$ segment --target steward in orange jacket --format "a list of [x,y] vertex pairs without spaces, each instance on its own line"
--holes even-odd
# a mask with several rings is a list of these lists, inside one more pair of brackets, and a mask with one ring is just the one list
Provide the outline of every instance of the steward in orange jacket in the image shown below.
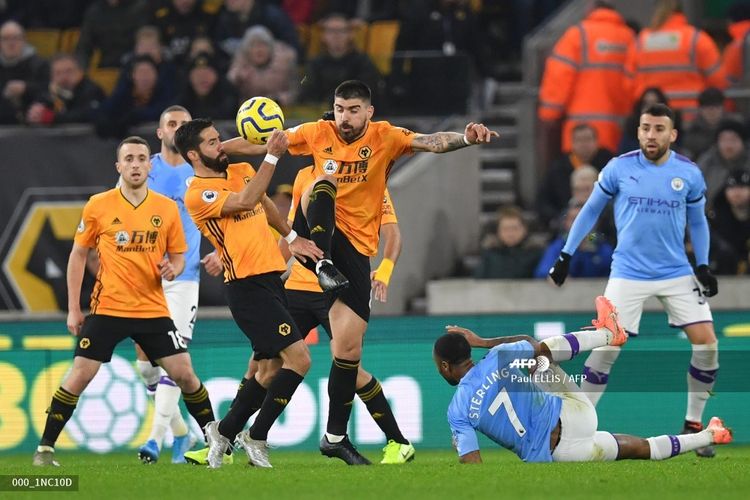
[[578,124],[587,123],[596,129],[600,145],[612,151],[617,150],[622,132],[622,123],[630,111],[631,102],[626,91],[625,66],[627,52],[634,43],[634,35],[621,16],[604,1],[599,1],[596,8],[581,22],[568,29],[557,43],[547,60],[541,84],[538,117],[544,121],[554,121],[565,118],[562,130],[562,151],[570,151],[572,129]]
[[656,28],[646,28],[640,32],[634,50],[628,54],[628,72],[633,82],[631,98],[636,99],[648,87],[659,87],[666,95],[672,108],[682,111],[683,117],[689,121],[693,119],[698,106],[697,97],[706,87],[726,88],[727,84],[722,69],[718,48],[709,35],[689,24],[685,15],[675,10]]
[[724,50],[722,61],[722,69],[727,80],[728,85],[735,86],[742,84],[747,84],[750,74],[750,67],[747,66],[750,61],[750,5],[742,3],[734,5],[729,9],[728,14],[732,22],[728,25],[728,31],[732,38],[732,41]]

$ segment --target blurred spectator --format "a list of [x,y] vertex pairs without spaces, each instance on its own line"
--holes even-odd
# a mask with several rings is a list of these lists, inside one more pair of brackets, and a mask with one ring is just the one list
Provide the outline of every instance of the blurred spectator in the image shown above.
[[120,79],[126,78],[130,73],[130,68],[133,60],[139,56],[149,56],[156,64],[159,71],[159,77],[171,90],[175,87],[177,75],[177,66],[173,61],[170,52],[163,46],[159,30],[154,26],[149,25],[139,28],[136,33],[133,50],[123,56],[123,65]]
[[[571,131],[575,125],[585,122],[596,128],[600,146],[615,152],[620,142],[622,133],[621,125],[630,110],[630,101],[624,97],[628,92],[627,82],[624,76],[626,53],[634,46],[635,35],[609,1],[598,0],[593,3],[594,8],[582,22],[568,29],[554,47],[552,53],[547,59],[540,89],[538,117],[545,122],[555,122],[564,118],[562,130],[562,151],[571,151]],[[555,130],[551,125],[546,128]]]
[[481,254],[480,264],[475,271],[474,276],[479,279],[515,279],[530,278],[541,254],[541,249],[530,245],[527,239],[528,229],[520,209],[512,206],[499,209],[496,237],[492,243],[486,245]]
[[189,110],[195,117],[209,117],[215,119],[234,119],[238,105],[238,99],[236,91],[223,75],[209,54],[199,54],[191,63],[188,73],[186,87],[176,102]]
[[283,219],[285,220],[289,219],[288,215],[291,207],[293,190],[293,186],[289,184],[279,184],[276,188],[273,195],[270,197]]
[[145,24],[149,18],[146,0],[98,0],[90,6],[84,15],[80,36],[76,51],[85,66],[89,65],[95,50],[99,50],[101,56],[98,63],[98,67],[119,67],[123,56],[134,46],[134,35],[138,28]]
[[204,4],[203,0],[170,0],[168,4],[158,7],[153,15],[153,24],[160,30],[161,38],[175,61],[180,65],[191,60],[188,56],[191,40],[198,36],[206,36],[211,35],[216,18],[216,13],[211,6]]
[[722,69],[727,79],[727,83],[732,86],[736,86],[742,84],[746,85],[749,83],[750,69],[745,66],[747,59],[746,51],[749,43],[747,38],[750,31],[750,4],[745,0],[735,2],[728,10],[727,14],[730,20],[730,23],[727,29],[732,39],[731,43],[724,49],[722,60]]
[[47,87],[49,80],[49,66],[45,60],[36,55],[36,49],[26,42],[24,28],[15,21],[6,21],[0,28],[0,88],[3,92],[0,96],[0,124],[14,124],[23,122],[25,113],[32,101]]
[[404,114],[437,114],[466,113],[474,73],[478,72],[483,77],[489,76],[493,55],[487,53],[487,45],[483,43],[476,15],[470,9],[466,0],[429,0],[422,3],[409,3],[409,10],[404,14],[396,43],[388,85],[392,111]]
[[627,68],[633,79],[632,95],[634,99],[641,95],[647,87],[658,87],[664,91],[673,109],[682,111],[683,119],[690,121],[694,118],[697,107],[697,97],[706,87],[711,86],[722,89],[726,87],[725,77],[721,68],[719,51],[713,39],[703,31],[689,24],[686,17],[683,13],[680,0],[657,0],[655,10],[650,27],[641,31],[634,49],[629,52]]
[[[612,245],[599,233],[591,233],[582,243],[571,259],[569,270],[569,276],[574,278],[605,277],[609,274],[613,251]],[[554,264],[563,248],[573,222],[580,211],[582,204],[571,200],[571,204],[563,216],[562,228],[560,234],[549,244],[539,262],[534,273],[534,278],[547,278],[550,269]]]
[[348,80],[359,80],[365,82],[373,91],[375,105],[379,103],[378,95],[382,95],[383,84],[379,72],[367,55],[356,50],[350,21],[341,14],[335,13],[328,16],[321,21],[323,52],[308,63],[301,89],[300,101],[318,104],[331,102],[333,91],[341,82]]
[[159,78],[157,64],[147,55],[135,56],[132,62],[129,77],[120,81],[110,97],[102,103],[97,120],[97,134],[106,137],[121,137],[127,134],[128,129],[135,125],[147,122],[157,121],[163,109],[171,103],[171,91]]
[[328,2],[328,12],[340,12],[356,22],[370,22],[382,20],[394,20],[399,18],[399,4],[398,0],[332,0]]
[[730,172],[737,169],[750,170],[750,157],[746,148],[747,134],[746,127],[740,122],[730,119],[721,121],[717,129],[714,144],[696,162],[703,173],[707,186],[706,196],[708,208],[712,207],[715,199],[722,190]]
[[750,170],[734,170],[729,174],[722,193],[717,197],[714,208],[710,215],[710,223],[712,230],[712,238],[723,243],[730,249],[734,259],[735,267],[731,274],[747,274],[750,261]]
[[[669,105],[669,102],[664,93],[658,87],[652,87],[644,90],[638,101],[633,106],[631,114],[626,120],[621,142],[618,150],[618,154],[623,154],[640,148],[639,142],[637,136],[637,131],[640,125],[640,121],[641,111],[646,107],[652,104],[659,103]],[[679,112],[675,112],[675,128],[681,131],[681,116]],[[682,138],[678,134],[678,141]]]
[[272,34],[274,38],[284,42],[295,51],[298,59],[302,60],[304,55],[295,26],[284,11],[277,6],[260,0],[225,0],[224,6],[218,16],[215,31],[215,38],[220,48],[229,55],[233,56],[242,42],[243,37],[247,29],[259,25],[265,26]]
[[220,50],[217,50],[212,39],[206,36],[198,36],[191,41],[188,54],[188,61],[193,61],[199,54],[209,54],[221,73],[225,75],[228,70],[229,64],[227,54]]
[[14,16],[15,19],[28,28],[46,28],[67,29],[80,27],[83,19],[83,14],[92,0],[26,0],[18,3],[21,4]]
[[713,143],[717,128],[722,119],[726,117],[724,109],[724,105],[725,97],[722,91],[713,87],[710,87],[701,92],[698,98],[699,107],[696,119],[691,123],[683,134],[683,138],[681,144],[683,153],[690,158],[694,160],[699,157],[710,148]]
[[544,224],[548,224],[556,218],[566,208],[571,197],[570,177],[573,172],[579,168],[588,165],[595,167],[597,171],[602,169],[613,156],[611,152],[599,146],[596,130],[588,124],[583,123],[575,126],[572,130],[571,151],[561,157],[550,167],[542,181],[539,193],[537,197],[538,203],[537,209],[541,220]]
[[77,57],[71,54],[57,54],[51,61],[51,77],[47,92],[41,94],[36,102],[28,109],[26,123],[41,125],[68,123],[87,123],[93,121],[93,115],[105,97],[104,91],[96,84],[86,77],[83,69]]
[[235,53],[227,76],[229,81],[236,86],[241,101],[253,96],[265,96],[275,100],[281,105],[287,105],[292,103],[296,97],[298,76],[295,52],[283,42],[274,40],[273,36],[269,30],[263,26],[254,26],[245,33],[241,45]]

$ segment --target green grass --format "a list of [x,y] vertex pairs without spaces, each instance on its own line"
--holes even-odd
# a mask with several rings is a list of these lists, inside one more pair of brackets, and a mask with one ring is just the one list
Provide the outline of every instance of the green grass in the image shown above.
[[[66,495],[77,498],[118,499],[227,499],[232,497],[253,499],[272,498],[277,499],[324,498],[334,500],[370,498],[384,500],[407,498],[454,499],[494,498],[543,498],[551,500],[562,498],[626,498],[633,500],[648,498],[693,498],[707,500],[730,498],[746,498],[750,489],[750,447],[731,446],[721,448],[715,459],[698,459],[691,453],[663,462],[635,461],[611,463],[545,464],[525,464],[509,453],[501,450],[484,450],[485,464],[480,466],[458,465],[453,452],[417,450],[416,460],[404,466],[347,467],[340,461],[327,459],[313,452],[272,451],[273,470],[258,470],[245,465],[244,454],[237,452],[235,464],[216,470],[196,466],[168,464],[168,455],[164,462],[146,466],[138,463],[134,452],[127,454],[96,455],[61,451],[57,453],[62,468],[41,470],[30,466],[31,456],[3,456],[0,462],[0,474],[79,474],[80,491],[76,493],[0,493],[0,498],[35,498]],[[372,460],[379,460],[379,451],[368,450],[364,453]]]

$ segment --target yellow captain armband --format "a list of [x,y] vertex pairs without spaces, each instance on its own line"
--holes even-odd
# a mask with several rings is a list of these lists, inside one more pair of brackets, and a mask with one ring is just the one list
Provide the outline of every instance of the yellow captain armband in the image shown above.
[[374,279],[383,283],[388,286],[394,267],[395,263],[390,259],[384,258],[381,262],[378,268],[375,272]]

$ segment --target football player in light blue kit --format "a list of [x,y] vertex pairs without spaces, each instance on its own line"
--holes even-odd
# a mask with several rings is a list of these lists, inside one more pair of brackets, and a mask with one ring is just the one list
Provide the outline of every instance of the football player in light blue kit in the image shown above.
[[[157,135],[161,142],[161,151],[151,157],[151,169],[148,180],[149,188],[171,198],[177,203],[188,248],[185,254],[185,268],[181,275],[171,282],[163,281],[163,287],[168,306],[179,336],[186,343],[191,341],[198,304],[199,292],[200,264],[203,263],[208,273],[214,276],[221,274],[223,270],[221,262],[215,252],[210,253],[201,260],[199,253],[201,237],[200,233],[185,209],[184,194],[194,174],[191,166],[186,163],[174,146],[174,135],[178,127],[192,119],[190,114],[183,106],[170,106],[163,111],[160,117]],[[172,449],[172,463],[185,463],[184,454],[191,446],[188,429],[179,409],[180,390],[161,368],[153,366],[141,349],[136,344],[137,366],[148,387],[155,391],[154,400],[155,409],[151,432],[147,441],[139,450],[138,456],[145,463],[152,463],[157,461],[167,427],[170,427],[175,437]]]
[[[724,444],[732,441],[732,434],[718,417],[712,418],[707,428],[701,432],[681,435],[665,435],[644,439],[634,436],[597,431],[598,422],[595,407],[570,377],[555,363],[572,358],[579,352],[606,345],[619,346],[626,342],[627,334],[617,320],[616,310],[606,298],[598,297],[596,301],[598,318],[592,322],[597,330],[576,332],[546,339],[540,343],[528,336],[519,336],[484,339],[469,330],[454,326],[447,327],[448,332],[435,342],[433,356],[439,372],[448,383],[458,386],[447,413],[455,447],[461,463],[482,463],[476,432],[480,432],[528,462],[551,462],[610,461],[622,459],[642,459],[661,460],[711,444]],[[491,348],[489,353],[475,365],[471,359],[471,347]],[[535,374],[529,375],[518,369],[518,365],[529,365],[533,360],[538,368]]]
[[[654,104],[642,110],[638,131],[640,149],[612,159],[602,171],[593,192],[574,222],[560,256],[548,274],[554,283],[561,287],[567,275],[570,258],[594,225],[609,200],[613,200],[618,243],[614,252],[610,277],[604,294],[617,307],[623,327],[632,335],[637,335],[644,302],[650,297],[656,297],[666,310],[670,326],[683,329],[692,345],[692,355],[687,376],[687,408],[683,432],[696,432],[702,429],[702,415],[718,370],[718,346],[707,298],[718,293],[717,281],[708,268],[709,230],[704,210],[706,185],[699,169],[691,160],[669,149],[677,137],[672,110],[663,104]],[[584,372],[587,376],[581,386],[595,405],[605,390],[611,368],[620,353],[619,347],[607,347],[593,351],[585,363]],[[695,275],[687,257],[684,241],[687,224],[697,264]],[[696,452],[700,456],[714,456],[713,447],[707,447]]]

